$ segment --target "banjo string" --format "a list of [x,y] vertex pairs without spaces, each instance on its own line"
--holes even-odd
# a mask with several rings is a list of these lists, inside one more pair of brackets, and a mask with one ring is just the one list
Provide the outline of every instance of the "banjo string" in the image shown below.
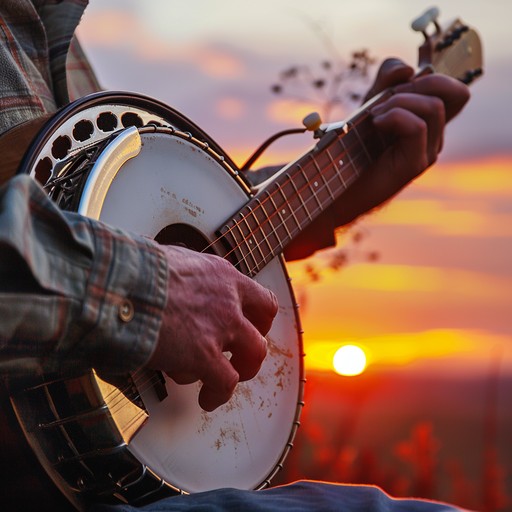
[[[265,234],[260,242],[256,241],[256,244],[249,244],[248,241],[254,237],[254,232],[258,230],[262,231],[262,227],[267,223],[271,223],[272,231],[279,240],[276,230],[286,225],[286,221],[293,218],[293,214],[289,212],[288,216],[283,218],[281,213],[276,210],[262,220],[255,229],[251,231],[233,246],[230,249],[223,257],[227,259],[239,249],[244,246],[249,249],[247,254],[251,255],[256,262],[256,258],[253,255],[256,250],[263,254],[261,248],[262,244],[267,242],[268,238]],[[239,225],[246,220],[244,216],[236,222],[224,233],[214,240],[205,248],[200,252],[204,252],[218,244],[231,233],[236,241],[233,231],[238,228],[238,232],[243,233]],[[332,193],[331,185],[338,183],[339,179],[336,175],[329,179],[325,179],[326,172],[330,170],[331,166],[327,165],[320,169],[319,176],[324,177],[322,184],[319,188],[319,192],[327,190]],[[298,197],[305,206],[312,201],[318,202],[312,194],[303,202],[299,193],[309,188],[309,182],[299,188],[295,189],[295,193],[290,196],[288,202]],[[269,192],[266,198],[262,199],[257,208],[264,208],[265,204],[272,201],[273,196],[280,191],[282,187],[280,187],[273,192]],[[352,167],[364,158],[367,159],[366,154],[362,151],[357,151],[350,160]],[[258,268],[257,264],[252,266],[248,265],[246,258],[242,252],[242,257],[234,262],[235,266],[245,261],[251,275]],[[322,211],[322,206],[316,205],[310,212],[315,216]],[[289,234],[292,239],[301,231],[301,227],[298,226]],[[278,214],[279,220],[275,227],[270,221]],[[289,177],[283,184],[291,183],[291,178]],[[272,258],[275,255],[269,254]],[[346,152],[350,149],[349,145]],[[265,264],[266,256],[263,261]]]

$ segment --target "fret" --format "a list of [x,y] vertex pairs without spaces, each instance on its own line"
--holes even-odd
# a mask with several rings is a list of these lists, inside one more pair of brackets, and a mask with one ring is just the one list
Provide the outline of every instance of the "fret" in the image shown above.
[[[252,234],[246,222],[245,215],[240,211],[240,216],[241,220],[235,224],[242,238],[241,242],[237,244],[242,255],[249,269],[257,267],[257,262],[254,256],[253,251],[253,246],[254,244]],[[243,247],[244,245],[247,251],[247,256],[243,256]],[[247,262],[249,256],[252,261],[251,267]],[[245,233],[242,228],[243,224],[247,229]]]
[[383,135],[375,130],[371,122],[371,118],[367,116],[358,123],[358,131],[359,135],[364,142],[366,150],[369,155],[372,162],[376,160],[382,153],[388,145]]
[[296,184],[295,181],[291,181],[291,183],[294,189],[297,196],[300,201],[302,209],[303,209],[310,221],[312,220],[312,217],[304,201],[303,201]]
[[243,273],[247,275],[250,273],[250,269],[239,247],[235,236],[233,230],[234,220],[232,220],[220,229],[219,232],[226,243],[228,247],[232,248],[227,253],[225,257],[230,259],[234,266],[235,266]]
[[[255,225],[253,232],[257,247],[262,257],[262,263],[264,264],[273,257],[272,251],[272,247],[264,230],[266,223],[266,218],[258,204],[255,204],[252,209],[249,204],[247,207],[250,208],[251,217],[254,221]],[[252,201],[255,203],[260,203],[257,198]],[[260,220],[258,217],[258,213],[261,218]]]
[[335,194],[332,190],[330,184],[332,182],[331,177],[335,177],[337,171],[333,166],[331,160],[323,153],[317,157],[311,155],[312,166],[315,170],[316,182],[319,182],[318,187],[315,188],[316,198],[321,202],[320,209],[323,210],[335,199]]
[[[338,168],[336,165],[329,149],[326,149],[327,157],[328,155],[330,162],[331,160],[331,166],[333,170],[334,168],[335,173],[333,174],[338,174]],[[324,181],[330,196],[333,201],[335,197],[335,196],[332,191],[328,181],[327,180],[322,173],[322,178]]]
[[345,191],[348,187],[347,181],[344,176],[344,171],[349,166],[355,169],[352,162],[352,158],[349,151],[348,152],[343,138],[338,139],[339,144],[343,150],[343,154],[348,158],[348,162],[346,162],[342,159],[340,159],[340,168],[341,172],[338,173],[341,184]]
[[326,186],[322,188],[324,193],[323,200],[324,203],[330,203],[337,197],[339,189],[337,182],[339,179],[338,169],[335,163],[336,158],[332,156],[333,152],[331,150],[328,150],[329,146],[326,146],[324,150],[315,156],[315,164],[321,172],[321,176]]
[[354,133],[357,139],[358,139],[359,145],[362,149],[363,150],[368,162],[366,163],[370,164],[373,160],[367,148],[365,143],[361,137],[358,130],[358,125],[353,123],[349,123],[350,127],[349,131]]
[[[263,202],[256,196],[255,200],[258,204],[258,209],[264,213],[264,217],[260,223],[262,231],[264,235],[264,240],[268,246],[269,252],[272,256],[275,256],[275,248],[277,248],[280,243],[280,241],[272,222],[272,218],[268,214],[264,206]],[[272,235],[275,238],[277,243],[271,244],[271,239]],[[270,227],[271,231],[268,231],[267,226]],[[256,208],[254,211],[257,212]]]
[[[230,234],[233,240],[232,248],[236,256],[237,254],[236,261],[236,265],[240,265],[242,261],[250,272],[250,266],[244,253],[243,248],[245,246],[243,233],[241,231],[239,224],[236,222],[234,222],[230,230]],[[241,237],[240,242],[237,238],[236,234],[237,230],[239,232]]]
[[346,157],[346,161],[343,162],[343,168],[341,172],[343,176],[344,185],[347,189],[351,184],[361,173],[361,171],[365,169],[365,164],[361,165],[361,157],[365,157],[364,153],[361,152],[361,147],[357,135],[354,131],[349,130],[345,136],[341,139],[339,141],[340,146],[344,149],[344,153]]
[[359,152],[352,156],[352,160],[351,160],[355,177],[360,176],[362,172],[366,169],[369,163],[365,155],[361,152]]
[[[295,192],[289,202],[289,208],[293,216],[299,230],[303,228],[305,224],[309,222],[308,212],[302,200]],[[298,232],[294,227],[294,233]]]
[[307,186],[302,189],[304,191],[309,189],[312,193],[321,211],[322,209],[322,204],[319,199],[317,193],[317,192],[319,185],[318,181],[316,178],[316,173],[314,177],[313,176],[314,181],[311,183],[308,179],[307,175],[304,169],[305,168],[300,165],[298,165],[298,167],[303,176],[306,180],[307,183],[309,183],[309,187]]
[[[260,255],[261,261],[265,262],[266,256],[263,252],[261,248],[261,244],[258,242],[256,234],[259,233],[263,234],[258,223],[253,211],[249,204],[245,209],[249,213],[244,214],[243,218],[248,230],[248,232],[252,234],[250,241],[252,249],[257,249]],[[249,217],[250,218],[254,219],[254,225],[252,228],[249,221]]]
[[281,223],[280,226],[282,226],[286,232],[286,239],[288,240],[292,238],[292,235],[288,229],[287,225],[286,224],[286,220],[282,218],[284,217],[282,216],[286,214],[286,209],[285,205],[281,206],[276,205],[276,203],[274,199],[273,194],[269,193],[268,192],[268,197],[270,200],[274,209],[277,213],[279,217]]
[[295,163],[293,170],[292,168],[291,182],[294,188],[294,195],[300,191],[309,186],[309,182],[307,176],[302,172],[301,164],[302,160]]
[[[290,185],[289,181],[290,181],[289,175],[285,175],[285,183],[282,184],[278,182],[274,184],[274,189],[270,197],[270,199],[283,224],[289,241],[297,231],[297,227],[300,227],[295,216],[293,204],[295,201],[293,195],[291,199],[285,194],[284,189],[286,185]],[[294,188],[290,187],[292,191],[292,193]]]
[[291,185],[291,180],[290,176],[287,172],[285,175],[288,181],[284,184],[278,188],[281,194],[283,199],[283,203],[288,204],[288,209],[292,215],[287,218],[291,218],[294,220],[296,229],[300,230],[301,224],[298,220],[294,209],[291,203],[293,199],[288,198],[288,197],[285,193],[285,185]]
[[[279,248],[284,246],[284,242],[287,238],[288,234],[285,225],[283,224],[280,212],[276,207],[275,203],[273,200],[271,192],[269,190],[265,190],[263,194],[267,197],[262,201],[262,206],[268,218],[276,237],[279,244]],[[272,210],[270,214],[267,209],[264,208],[266,204],[269,210],[272,205]],[[279,218],[278,220],[276,217],[276,213]],[[269,202],[272,203],[270,206]]]

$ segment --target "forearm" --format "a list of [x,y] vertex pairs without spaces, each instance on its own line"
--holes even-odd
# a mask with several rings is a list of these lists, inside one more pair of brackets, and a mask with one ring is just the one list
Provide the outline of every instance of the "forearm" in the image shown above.
[[167,295],[167,266],[164,256],[152,241],[132,236],[75,214],[61,212],[29,177],[17,177],[0,191],[0,334],[0,360],[4,371],[11,373],[62,370],[79,370],[93,366],[104,373],[116,373],[134,370],[148,360],[156,342]]

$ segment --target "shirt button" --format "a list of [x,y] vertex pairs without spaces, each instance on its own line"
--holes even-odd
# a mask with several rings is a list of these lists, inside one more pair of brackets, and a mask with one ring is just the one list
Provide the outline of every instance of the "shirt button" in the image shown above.
[[133,319],[134,315],[134,307],[131,301],[127,299],[126,299],[120,304],[119,309],[119,318],[124,322],[129,322]]

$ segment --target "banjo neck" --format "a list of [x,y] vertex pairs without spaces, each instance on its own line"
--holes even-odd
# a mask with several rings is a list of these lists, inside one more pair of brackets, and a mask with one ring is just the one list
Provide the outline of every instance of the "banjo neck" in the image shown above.
[[227,255],[245,275],[254,276],[322,213],[332,205],[378,158],[389,145],[375,129],[372,120],[371,108],[393,95],[393,91],[389,89],[362,106],[347,122],[329,125],[316,146],[282,170],[218,231],[231,249]]

